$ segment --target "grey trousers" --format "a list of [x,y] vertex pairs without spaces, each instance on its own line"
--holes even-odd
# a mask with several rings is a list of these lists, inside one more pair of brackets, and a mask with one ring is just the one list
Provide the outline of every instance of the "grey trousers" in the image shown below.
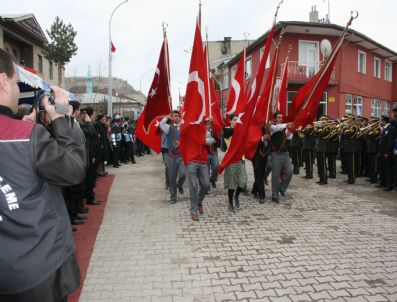
[[[182,160],[181,156],[174,157],[167,155],[169,154],[164,154],[165,162],[168,170],[168,174],[169,188],[171,202],[175,202],[177,197],[177,188],[179,188],[183,187],[184,182],[186,178],[186,170]],[[177,182],[177,175],[179,176]]]
[[210,180],[212,182],[216,182],[218,178],[217,168],[219,167],[219,162],[218,155],[216,154],[209,154],[208,157],[208,162],[209,170],[211,171]]
[[[190,196],[191,208],[190,210],[192,215],[197,213],[198,205],[201,205],[205,196],[208,192],[210,187],[208,165],[205,163],[187,163],[187,169],[189,181]],[[198,185],[201,187],[198,189]]]
[[[286,192],[287,189],[292,177],[292,166],[290,157],[288,152],[279,153],[275,152],[272,152],[271,160],[272,164],[272,198],[279,198],[279,191]],[[283,168],[284,172],[284,178],[280,183],[280,172]]]

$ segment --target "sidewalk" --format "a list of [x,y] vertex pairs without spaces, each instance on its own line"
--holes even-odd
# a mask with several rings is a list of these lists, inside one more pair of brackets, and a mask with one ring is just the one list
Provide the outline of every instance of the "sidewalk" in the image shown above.
[[[200,222],[192,221],[189,214],[188,183],[185,183],[185,193],[175,205],[169,205],[169,193],[164,190],[164,170],[160,156],[148,155],[140,159],[137,165],[125,165],[110,172],[116,174],[105,210],[105,216],[99,231],[80,298],[80,302],[101,301],[200,302],[217,301],[397,301],[397,192],[380,192],[360,178],[355,186],[347,186],[341,174],[327,186],[317,186],[314,179],[309,181],[294,175],[290,188],[280,204],[270,203],[270,188],[266,186],[266,202],[263,206],[250,196],[241,196],[241,206],[236,215],[230,215],[227,210],[227,193],[223,188],[223,179],[218,180],[218,189],[212,190],[204,202],[204,215],[200,216]],[[253,184],[252,165],[248,160],[246,166],[249,177],[249,189]]]

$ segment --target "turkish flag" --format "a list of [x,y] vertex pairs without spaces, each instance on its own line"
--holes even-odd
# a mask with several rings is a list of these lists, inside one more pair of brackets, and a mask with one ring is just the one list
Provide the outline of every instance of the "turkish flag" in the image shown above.
[[278,48],[277,48],[272,61],[267,77],[265,85],[264,90],[258,101],[254,111],[252,119],[247,133],[245,149],[245,155],[248,159],[252,159],[254,155],[258,145],[258,143],[262,135],[262,128],[266,123],[268,118],[269,112],[268,114],[269,107],[272,97],[272,93],[273,89],[274,79],[277,67],[277,56]]
[[288,75],[288,57],[285,62],[284,68],[282,81],[280,87],[277,100],[278,100],[277,107],[284,117],[286,116],[287,102],[287,95]]
[[144,122],[143,122],[145,114],[145,109],[138,120],[136,127],[136,131],[135,136],[147,146],[154,150],[158,155],[161,151],[161,133],[159,127],[159,123],[161,119],[162,118],[159,118],[153,121],[149,126],[147,132],[144,128]]
[[114,53],[115,53],[116,49],[112,41],[111,42],[111,52]]
[[155,120],[159,118],[169,114],[172,110],[171,100],[169,96],[169,83],[168,46],[166,38],[162,45],[158,62],[152,82],[148,95],[146,104],[145,109],[144,121],[143,125],[146,132],[148,132],[149,125]]
[[246,93],[245,97],[248,101],[245,103],[244,108],[238,117],[238,121],[234,130],[231,143],[222,161],[220,166],[217,170],[219,174],[229,165],[238,162],[243,157],[245,150],[246,136],[248,132],[250,123],[256,106],[259,93],[262,83],[265,71],[266,62],[270,49],[275,30],[275,23],[274,21],[272,27],[268,35],[265,46],[265,50],[261,59],[255,79],[252,83],[248,93]]
[[244,107],[246,99],[244,94],[245,92],[245,68],[246,52],[245,47],[240,58],[234,78],[231,84],[229,97],[227,105],[226,113],[226,117],[227,123],[229,120],[229,116],[234,113],[240,113]]
[[213,129],[217,136],[218,137],[220,137],[220,133],[221,131],[225,126],[225,124],[223,118],[222,118],[216,94],[214,82],[214,79],[211,79],[210,82],[211,102],[213,125]]
[[323,97],[323,94],[327,87],[331,76],[337,55],[335,55],[331,61],[324,65],[315,76],[299,89],[297,93],[294,97],[287,117],[287,122],[294,122],[292,132],[301,126],[303,127],[314,122],[316,118],[317,112],[320,102]]
[[182,157],[185,164],[193,161],[202,162],[207,162],[208,158],[208,155],[205,150],[205,138],[206,128],[204,122],[204,118],[206,114],[206,101],[205,82],[207,70],[206,69],[206,62],[204,61],[203,46],[199,25],[196,22],[196,27],[190,65],[184,105],[184,111],[183,122],[181,126],[181,143],[180,148]]

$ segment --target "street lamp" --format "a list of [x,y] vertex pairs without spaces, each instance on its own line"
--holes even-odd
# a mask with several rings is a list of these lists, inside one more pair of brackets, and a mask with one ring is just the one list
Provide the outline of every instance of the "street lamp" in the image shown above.
[[110,117],[112,117],[112,50],[111,31],[111,23],[113,15],[118,8],[123,4],[129,1],[127,0],[126,0],[116,6],[111,15],[109,23],[109,59],[108,78],[108,106],[107,110]]

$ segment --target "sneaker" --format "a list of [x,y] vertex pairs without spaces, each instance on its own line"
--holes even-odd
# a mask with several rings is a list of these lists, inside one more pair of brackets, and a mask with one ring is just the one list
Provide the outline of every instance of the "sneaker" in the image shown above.
[[232,213],[235,213],[235,210],[233,205],[229,205],[228,211]]
[[184,191],[183,187],[178,187],[178,189],[179,193],[183,195],[184,193]]
[[216,183],[213,181],[209,182],[211,183],[212,188],[216,188]]

